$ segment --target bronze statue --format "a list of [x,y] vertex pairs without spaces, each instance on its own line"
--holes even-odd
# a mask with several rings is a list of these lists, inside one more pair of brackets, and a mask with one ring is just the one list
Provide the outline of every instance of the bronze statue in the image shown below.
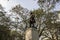
[[31,11],[30,16],[30,27],[34,27],[35,19],[34,18],[35,16]]

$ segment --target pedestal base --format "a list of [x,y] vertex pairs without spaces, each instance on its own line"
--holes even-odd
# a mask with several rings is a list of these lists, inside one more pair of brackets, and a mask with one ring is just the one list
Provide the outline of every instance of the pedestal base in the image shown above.
[[38,31],[34,28],[28,28],[25,33],[25,40],[39,40]]

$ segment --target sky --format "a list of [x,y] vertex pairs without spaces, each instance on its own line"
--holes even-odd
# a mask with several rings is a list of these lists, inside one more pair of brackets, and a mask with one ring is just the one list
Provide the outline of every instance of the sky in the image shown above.
[[2,4],[3,8],[4,6],[6,10],[8,10],[12,8],[14,6],[18,4],[19,4],[23,7],[29,9],[29,10],[36,9],[40,6],[37,5],[37,1],[33,0],[9,0],[11,1],[4,0],[0,0],[0,4]]
[[[29,9],[27,10],[31,10],[39,8],[38,3],[37,5],[37,0],[8,0],[10,1],[4,0],[0,0],[0,4],[2,4],[2,5],[5,9],[6,10],[8,11],[9,10],[16,5],[19,4],[23,7]],[[54,10],[60,10],[60,3],[57,3],[57,4]]]

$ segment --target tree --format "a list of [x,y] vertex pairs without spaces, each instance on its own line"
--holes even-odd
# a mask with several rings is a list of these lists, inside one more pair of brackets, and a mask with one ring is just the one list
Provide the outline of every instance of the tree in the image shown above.
[[39,8],[46,10],[44,11],[48,11],[54,8],[56,3],[60,1],[60,0],[38,0],[38,5],[41,7]]
[[10,38],[10,32],[9,28],[3,25],[0,25],[0,40],[9,40]]
[[14,26],[15,27],[17,32],[19,32],[17,30],[19,29],[22,36],[24,36],[24,33],[26,29],[26,25],[28,28],[29,24],[29,10],[25,8],[21,7],[19,4],[17,5],[10,10],[11,13],[12,11],[12,14],[17,14],[15,16],[17,17],[13,18],[16,20],[11,22],[12,26]]
[[[57,12],[55,13],[56,12],[51,12],[51,11],[55,6],[55,4],[60,0],[38,0],[38,4],[40,7],[40,9],[32,11],[34,12],[32,13],[34,13],[36,17],[35,16],[36,20],[36,24],[39,26],[37,26],[39,30],[40,38],[42,34],[43,36],[42,32],[43,33],[45,29],[46,27],[48,31],[50,28],[50,30],[54,29],[55,30],[56,28],[57,30],[58,24],[56,23],[57,17],[58,19]],[[57,34],[56,35],[57,40],[58,40],[57,36],[59,34],[55,33],[53,34]],[[59,30],[56,31],[57,32]],[[51,40],[53,40],[52,38]],[[38,20],[38,21],[37,22],[37,20]],[[49,32],[50,32],[50,31],[49,30]],[[55,38],[55,40],[56,40],[56,39]],[[53,31],[53,32],[54,32],[54,31]]]
[[[36,26],[38,30],[39,34],[39,37],[42,39],[40,40],[42,40],[46,38],[48,38],[50,40],[58,40],[58,33],[57,35],[58,31],[58,27],[59,25],[56,20],[57,20],[58,17],[58,13],[54,11],[55,12],[48,12],[48,14],[44,14],[46,13],[42,10],[40,9],[39,9],[32,11],[34,15],[35,13],[35,19],[36,17],[35,21],[36,19]],[[48,30],[48,31],[47,32],[47,30]],[[43,37],[43,36],[44,36],[45,37]],[[42,37],[42,38],[41,38],[41,37]]]
[[16,31],[16,30],[12,31],[11,32],[11,40],[17,40],[15,39],[19,40],[23,40],[23,38],[21,34],[19,34],[21,33]]
[[0,40],[9,40],[10,36],[10,31],[8,25],[9,27],[9,20],[5,15],[6,12],[4,10],[1,4],[0,7]]

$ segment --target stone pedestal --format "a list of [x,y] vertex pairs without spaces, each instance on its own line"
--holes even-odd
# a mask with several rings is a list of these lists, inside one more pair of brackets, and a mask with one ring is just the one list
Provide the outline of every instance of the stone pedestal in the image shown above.
[[38,31],[34,28],[28,28],[25,33],[25,40],[39,40]]

